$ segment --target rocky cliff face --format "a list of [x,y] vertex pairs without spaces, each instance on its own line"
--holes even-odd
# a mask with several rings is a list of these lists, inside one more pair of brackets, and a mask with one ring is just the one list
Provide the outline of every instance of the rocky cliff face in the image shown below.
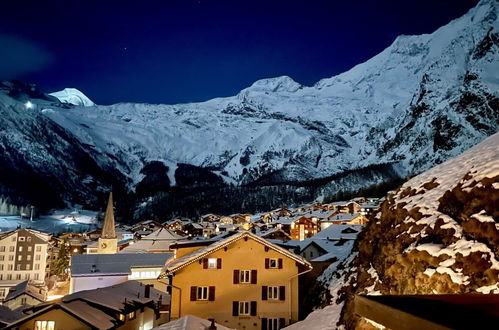
[[[373,327],[353,314],[353,298],[355,294],[445,294],[468,293],[499,293],[499,211],[496,207],[499,203],[499,132],[463,154],[429,170],[407,182],[384,202],[380,211],[360,234],[354,251],[341,267],[335,266],[323,279],[330,287],[332,296],[330,302],[335,306],[343,306],[340,323],[349,329]],[[335,316],[337,321],[340,315],[339,311]]]
[[[173,105],[119,104],[108,106],[72,106],[67,103],[45,103],[39,99],[31,99],[35,103],[40,102],[39,113],[33,115],[37,127],[58,127],[68,134],[97,167],[117,178],[133,197],[137,217],[148,216],[152,206],[180,201],[183,210],[192,203],[182,202],[187,197],[200,204],[199,212],[225,212],[223,199],[210,200],[214,194],[233,194],[250,197],[241,211],[269,209],[283,202],[290,203],[319,199],[345,191],[353,191],[390,180],[413,175],[460,153],[498,130],[499,125],[498,40],[499,25],[497,0],[484,0],[462,17],[428,35],[398,37],[392,45],[373,58],[340,75],[322,80],[310,87],[303,86],[286,77],[259,80],[233,97],[215,99],[200,103]],[[27,155],[23,161],[39,173],[43,169],[34,156]],[[165,182],[156,185],[151,168],[160,170]],[[62,101],[73,99],[67,90]],[[267,195],[271,190],[279,191],[277,197]],[[243,200],[239,200],[233,206],[240,209]],[[80,94],[74,96],[79,100],[88,99]],[[17,128],[11,126],[14,136]],[[149,191],[148,182],[154,184]]]

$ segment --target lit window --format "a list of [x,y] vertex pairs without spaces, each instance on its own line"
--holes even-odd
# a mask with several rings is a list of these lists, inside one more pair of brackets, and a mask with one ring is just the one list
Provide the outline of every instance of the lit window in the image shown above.
[[27,255],[27,261],[31,261],[31,255]]
[[250,302],[246,301],[243,301],[239,302],[239,315],[250,315]]
[[119,320],[121,321],[125,321],[125,315],[120,313],[119,316]]
[[135,311],[133,311],[127,314],[129,320],[130,320],[134,319],[136,315]]
[[269,286],[268,288],[268,292],[267,296],[269,300],[278,300],[279,298],[279,287],[275,286]]
[[21,261],[22,259],[22,255],[18,255],[18,261]]
[[21,246],[19,246],[18,251],[21,252],[23,251],[23,247]]
[[31,265],[29,264],[26,265],[26,270],[31,270]]
[[[32,246],[28,246],[28,252],[31,252],[32,250]],[[30,238],[29,236],[28,239]]]
[[208,268],[211,269],[216,269],[217,267],[217,258],[208,258]]
[[55,330],[55,321],[35,321],[35,330]]
[[197,287],[197,300],[208,300],[208,287]]
[[240,283],[250,283],[251,281],[251,271],[249,270],[241,270],[240,273]]

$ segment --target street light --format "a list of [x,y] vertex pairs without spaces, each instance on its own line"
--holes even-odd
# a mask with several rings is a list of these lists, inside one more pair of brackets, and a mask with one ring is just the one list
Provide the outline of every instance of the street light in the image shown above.
[[34,108],[35,105],[30,101],[28,101],[24,104],[26,108],[26,109],[30,109]]

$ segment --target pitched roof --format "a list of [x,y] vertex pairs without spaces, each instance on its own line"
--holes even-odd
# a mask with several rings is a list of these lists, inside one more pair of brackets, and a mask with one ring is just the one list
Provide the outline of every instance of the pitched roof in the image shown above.
[[158,229],[150,234],[146,236],[141,238],[143,240],[177,240],[182,239],[185,237],[179,235],[172,231],[163,227]]
[[329,239],[333,240],[346,239],[355,239],[358,233],[363,229],[363,225],[353,225],[341,224],[335,225],[333,224],[323,229],[319,232],[312,238],[317,239]]
[[282,248],[248,231],[241,231],[225,239],[221,240],[203,248],[194,251],[178,259],[173,259],[166,263],[160,275],[160,278],[173,273],[204,257],[205,256],[215,252],[243,238],[250,238],[268,247],[273,250],[286,256],[307,267],[311,268],[311,264],[306,260],[301,257]]
[[15,286],[10,288],[10,289],[7,296],[6,296],[4,300],[6,301],[14,299],[19,296],[23,294],[25,294],[29,295],[38,300],[42,302],[45,300],[43,294],[38,291],[40,290],[27,283],[29,283],[26,279],[26,281],[21,282]]
[[[186,315],[178,319],[161,325],[157,327],[153,328],[153,330],[206,330],[210,328],[211,322],[210,320],[203,319],[199,317],[191,315]],[[222,325],[215,323],[217,330],[233,330],[232,328],[228,328]]]
[[148,266],[153,267],[159,267],[164,265],[167,260],[173,257],[173,253],[121,253],[117,254],[89,254],[73,255],[71,258],[71,276],[75,277],[82,276],[124,275],[131,274],[130,266],[140,266],[144,267]]
[[15,326],[25,322],[54,308],[60,308],[93,328],[104,329],[108,329],[115,328],[118,323],[117,318],[118,313],[126,313],[125,308],[132,306],[136,308],[146,305],[150,305],[160,303],[167,306],[170,302],[170,295],[150,287],[150,297],[145,299],[145,285],[136,281],[128,281],[113,286],[77,292],[66,296],[59,300],[32,307],[33,313],[8,325],[14,329]]
[[8,308],[2,305],[0,305],[0,326],[2,326],[13,322],[26,316],[26,315],[20,312],[11,310]]

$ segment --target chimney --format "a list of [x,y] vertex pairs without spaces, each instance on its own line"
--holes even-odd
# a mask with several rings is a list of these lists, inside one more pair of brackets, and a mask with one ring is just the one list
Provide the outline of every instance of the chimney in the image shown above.
[[146,285],[145,286],[145,290],[144,297],[146,298],[150,298],[150,290],[153,285],[152,284],[148,284]]
[[216,330],[217,328],[215,324],[215,319],[211,318],[207,320],[211,321],[211,323],[208,329],[209,330]]

